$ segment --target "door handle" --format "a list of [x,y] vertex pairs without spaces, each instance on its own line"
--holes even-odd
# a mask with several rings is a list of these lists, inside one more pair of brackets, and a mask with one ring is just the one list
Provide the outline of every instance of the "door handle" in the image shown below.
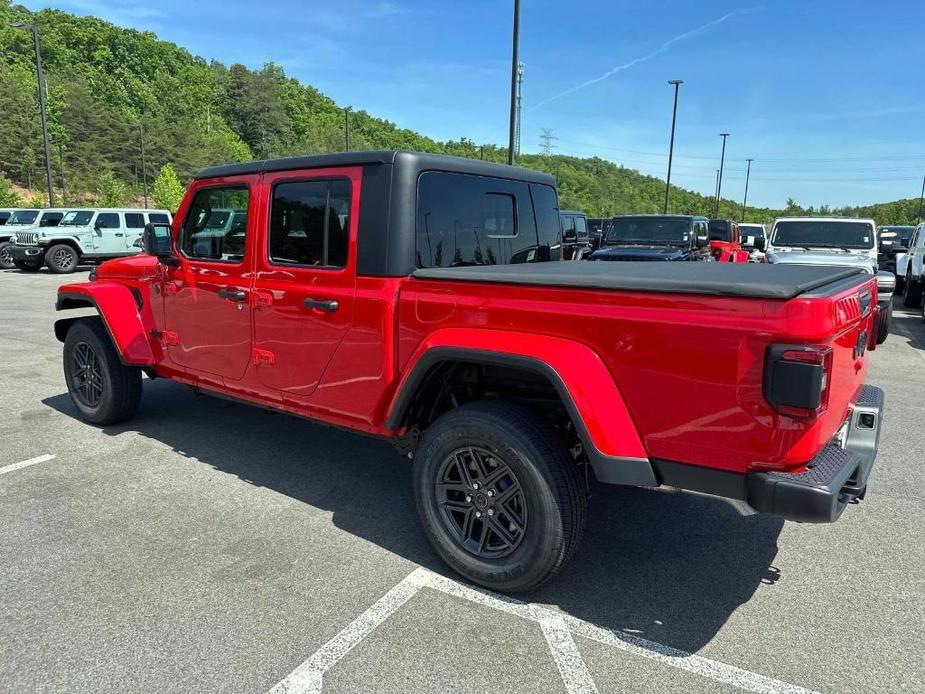
[[316,300],[308,298],[303,301],[305,307],[309,309],[315,309],[326,312],[332,312],[337,311],[339,307],[339,303],[334,300]]
[[246,292],[242,290],[226,289],[218,290],[218,296],[221,298],[238,302],[243,302],[246,298]]
[[122,233],[117,232],[113,234],[115,235],[114,236],[118,237],[122,237],[125,235]]

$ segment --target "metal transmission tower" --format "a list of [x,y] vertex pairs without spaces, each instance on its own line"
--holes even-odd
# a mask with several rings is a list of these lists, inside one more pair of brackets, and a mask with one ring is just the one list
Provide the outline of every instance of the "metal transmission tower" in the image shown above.
[[555,146],[552,142],[558,138],[553,135],[553,130],[549,128],[541,128],[541,146],[543,155],[548,157]]
[[524,71],[524,63],[519,61],[517,69],[516,104],[516,116],[515,129],[514,150],[515,156],[519,155],[521,151],[521,124],[522,102],[522,87]]

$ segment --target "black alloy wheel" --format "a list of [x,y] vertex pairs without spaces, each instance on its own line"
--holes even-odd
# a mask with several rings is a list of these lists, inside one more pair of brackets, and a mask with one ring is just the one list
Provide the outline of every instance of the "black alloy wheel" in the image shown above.
[[452,452],[441,465],[434,488],[444,527],[462,547],[475,556],[484,559],[495,559],[509,555],[521,544],[527,528],[527,506],[522,486],[511,468],[484,448],[468,446]]
[[72,353],[69,376],[72,387],[72,392],[87,408],[97,408],[102,398],[104,387],[104,376],[100,365],[100,361],[92,346],[86,342],[79,342],[74,348]]

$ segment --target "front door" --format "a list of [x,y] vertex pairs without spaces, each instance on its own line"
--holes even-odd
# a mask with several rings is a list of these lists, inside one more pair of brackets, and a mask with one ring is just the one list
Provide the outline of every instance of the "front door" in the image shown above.
[[139,248],[135,246],[135,242],[141,239],[144,227],[146,223],[144,214],[139,212],[124,212],[125,227],[124,244],[124,251],[127,253],[133,253],[138,252]]
[[331,359],[353,320],[355,289],[355,244],[361,173],[359,167],[264,175],[264,183],[269,196],[266,223],[268,231],[259,251],[254,291],[254,357],[262,385],[279,392],[282,398],[295,404],[304,404],[316,389]]
[[175,364],[192,372],[225,380],[240,380],[244,375],[251,357],[251,314],[249,302],[252,281],[254,209],[258,176],[234,177],[233,182],[199,181],[187,209],[180,211],[177,244],[179,265],[165,268],[163,287],[165,322],[164,340],[170,358]]
[[94,250],[98,255],[109,256],[122,255],[125,251],[125,230],[121,216],[118,212],[106,211],[100,211],[97,216],[94,227]]

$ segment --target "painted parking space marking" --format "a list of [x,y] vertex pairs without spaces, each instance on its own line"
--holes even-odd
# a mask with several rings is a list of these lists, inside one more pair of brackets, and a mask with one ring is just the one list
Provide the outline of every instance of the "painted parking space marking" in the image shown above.
[[0,475],[1,475],[34,465],[52,460],[56,458],[56,456],[51,454],[45,454],[24,461],[0,467]]
[[755,694],[819,694],[811,690],[629,634],[604,628],[552,609],[463,584],[423,568],[417,568],[270,690],[269,694],[317,694],[322,691],[324,674],[419,591],[427,588],[486,607],[508,613],[539,624],[568,694],[592,694],[599,691],[576,646],[574,637],[578,636],[635,655]]

